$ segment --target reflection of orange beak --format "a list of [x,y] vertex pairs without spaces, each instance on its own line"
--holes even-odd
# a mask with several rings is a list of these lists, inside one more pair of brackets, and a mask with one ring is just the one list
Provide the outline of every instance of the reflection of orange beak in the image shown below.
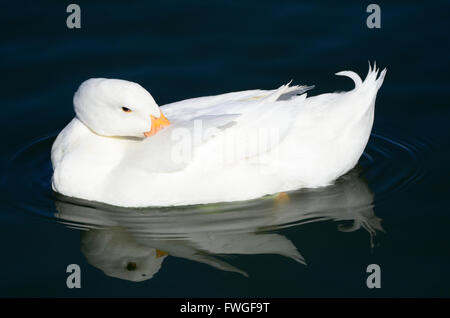
[[160,112],[160,116],[161,117],[157,118],[152,115],[150,115],[151,121],[151,130],[143,134],[147,137],[154,135],[162,128],[170,125],[170,121],[164,116],[162,112]]
[[156,257],[158,258],[168,255],[168,253],[164,251],[158,250],[157,248],[156,253]]

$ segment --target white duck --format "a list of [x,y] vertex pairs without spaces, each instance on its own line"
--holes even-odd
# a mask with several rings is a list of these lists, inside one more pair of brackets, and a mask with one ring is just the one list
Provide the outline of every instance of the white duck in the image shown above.
[[374,118],[374,106],[377,92],[382,84],[386,71],[379,72],[375,65],[363,82],[355,72],[347,71],[337,73],[351,78],[355,83],[355,88],[347,92],[324,94],[307,98],[304,92],[313,87],[283,85],[275,90],[251,90],[185,100],[159,107],[149,93],[138,84],[124,80],[96,78],[83,82],[74,96],[75,117],[58,136],[52,147],[52,162],[54,171],[52,179],[53,190],[64,195],[126,207],[164,206],[196,204],[253,199],[265,195],[307,187],[318,187],[328,185],[355,166],[363,152],[369,138]]

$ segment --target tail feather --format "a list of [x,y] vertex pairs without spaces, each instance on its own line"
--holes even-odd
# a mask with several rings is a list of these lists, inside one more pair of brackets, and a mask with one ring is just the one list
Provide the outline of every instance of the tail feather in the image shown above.
[[386,73],[387,73],[387,69],[385,67],[380,74],[380,75],[377,80],[377,89],[379,89],[383,83]]
[[342,76],[346,76],[350,78],[354,81],[355,85],[355,88],[359,87],[362,83],[362,81],[359,75],[356,73],[352,71],[340,71],[342,72],[335,73],[335,75]]
[[375,82],[376,83],[377,91],[381,86],[382,84],[387,71],[385,67],[381,72],[379,76],[378,75],[380,69],[376,67],[376,63],[375,61],[372,69],[372,66],[369,61],[369,69],[366,77],[363,82],[357,73],[356,73],[352,71],[342,71],[335,74],[335,75],[342,76],[346,76],[350,78],[354,81],[356,89],[364,83],[371,83]]

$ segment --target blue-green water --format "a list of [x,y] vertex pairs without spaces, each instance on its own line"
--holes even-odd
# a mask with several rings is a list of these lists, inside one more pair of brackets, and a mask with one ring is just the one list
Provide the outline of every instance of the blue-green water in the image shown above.
[[[366,24],[366,3],[302,2],[237,1],[197,2],[166,1],[158,3],[136,2],[78,1],[82,14],[82,29],[67,29],[65,2],[26,2],[4,5],[1,31],[2,109],[1,123],[2,129],[0,219],[1,264],[0,269],[0,296],[80,296],[163,297],[250,296],[285,297],[347,296],[365,297],[450,296],[450,252],[448,195],[449,191],[449,67],[449,5],[445,3],[378,2],[381,8],[381,29],[367,29]],[[310,95],[352,88],[351,80],[334,76],[334,72],[349,69],[365,75],[368,59],[389,70],[377,99],[373,134],[357,168],[328,188],[295,191],[285,203],[271,198],[239,203],[144,210],[126,210],[76,201],[53,194],[51,188],[50,147],[57,134],[73,117],[72,95],[82,81],[90,77],[113,77],[136,81],[149,90],[160,105],[186,98],[254,88],[274,88],[293,79],[295,84],[316,84]],[[366,268],[369,264],[379,264],[381,269],[381,289],[368,289]],[[80,264],[82,288],[67,289],[68,264]]]

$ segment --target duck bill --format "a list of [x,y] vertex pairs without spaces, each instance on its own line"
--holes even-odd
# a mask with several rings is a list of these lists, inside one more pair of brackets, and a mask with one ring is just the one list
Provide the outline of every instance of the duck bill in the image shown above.
[[162,112],[160,112],[160,117],[155,117],[152,115],[150,115],[151,123],[151,130],[147,132],[144,133],[144,136],[147,137],[151,136],[155,134],[160,130],[165,127],[170,125],[170,121],[166,118]]

